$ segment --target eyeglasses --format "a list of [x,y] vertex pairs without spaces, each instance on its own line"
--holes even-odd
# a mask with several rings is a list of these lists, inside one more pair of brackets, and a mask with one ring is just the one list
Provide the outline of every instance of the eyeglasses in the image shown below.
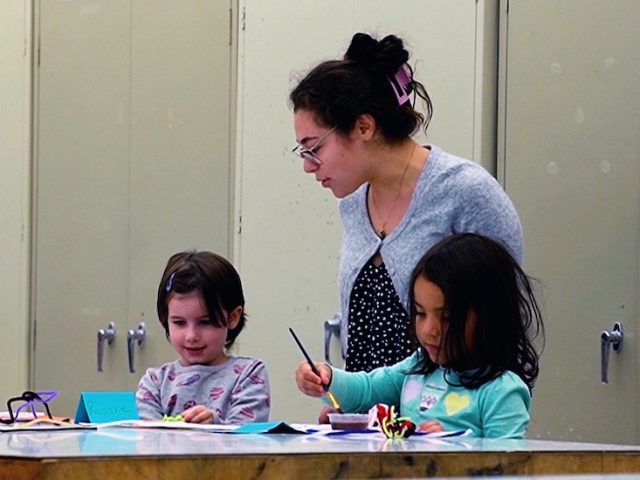
[[308,160],[312,162],[318,166],[322,165],[322,161],[315,153],[318,148],[323,140],[337,128],[337,125],[333,127],[318,140],[312,148],[306,148],[298,143],[292,150],[292,153],[296,154],[303,159]]
[[[42,391],[38,392],[30,391],[24,391],[21,396],[10,398],[7,402],[7,406],[8,418],[0,418],[0,422],[7,424],[11,424],[22,419],[20,414],[25,408],[29,408],[33,417],[28,419],[35,419],[44,415],[41,413],[39,414],[36,408],[36,403],[43,405],[46,412],[46,416],[50,419],[53,418],[49,408],[48,402],[55,398],[59,393],[55,391]],[[13,405],[20,402],[22,402],[17,408],[14,413]]]

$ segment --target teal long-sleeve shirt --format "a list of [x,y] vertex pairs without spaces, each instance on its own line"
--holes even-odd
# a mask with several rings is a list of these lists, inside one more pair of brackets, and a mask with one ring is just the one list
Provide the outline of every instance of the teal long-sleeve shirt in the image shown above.
[[[471,429],[474,437],[524,439],[530,418],[531,395],[527,386],[515,373],[509,371],[476,389],[450,385],[445,379],[444,369],[439,368],[430,374],[407,374],[416,364],[419,353],[417,352],[406,359],[390,367],[382,367],[369,372],[349,372],[333,368],[330,388],[339,400],[345,412],[366,411],[377,403],[393,405],[400,409],[400,415],[409,417],[417,425],[428,420],[437,420],[446,431]],[[455,373],[448,372],[447,377],[452,383],[457,383],[458,378]]]

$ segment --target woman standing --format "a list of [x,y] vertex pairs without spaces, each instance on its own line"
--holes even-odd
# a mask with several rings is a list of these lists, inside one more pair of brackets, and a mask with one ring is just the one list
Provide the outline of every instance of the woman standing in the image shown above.
[[[435,145],[419,145],[411,137],[421,126],[426,130],[432,114],[432,105],[424,86],[415,79],[408,63],[409,55],[400,38],[390,35],[379,41],[366,34],[358,33],[353,38],[343,60],[324,61],[310,71],[291,92],[297,145],[294,151],[304,160],[304,171],[314,175],[317,181],[340,199],[339,207],[344,230],[340,266],[342,351],[348,371],[369,371],[377,367],[395,364],[415,351],[409,331],[408,305],[410,274],[421,255],[441,238],[454,233],[469,232],[479,233],[501,241],[518,261],[522,262],[522,232],[519,219],[513,205],[496,180],[479,165],[447,153]],[[426,111],[423,115],[413,107],[418,96],[426,104]]]

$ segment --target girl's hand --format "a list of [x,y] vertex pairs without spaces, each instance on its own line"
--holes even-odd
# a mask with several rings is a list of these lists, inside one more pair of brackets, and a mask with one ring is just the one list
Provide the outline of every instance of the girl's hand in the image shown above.
[[332,373],[331,368],[327,365],[323,363],[314,363],[320,374],[320,378],[315,374],[307,362],[301,362],[296,370],[295,375],[297,385],[300,391],[312,397],[319,397],[325,395],[325,391],[322,384],[329,385],[331,381]]
[[419,424],[416,430],[419,432],[428,433],[443,432],[444,430],[441,424],[437,421],[433,420],[429,420]]
[[213,412],[209,409],[202,405],[196,405],[189,408],[182,412],[181,415],[185,422],[196,423],[201,423],[210,424],[214,423],[214,417]]
[[321,424],[328,424],[330,423],[329,416],[327,416],[331,413],[337,413],[337,410],[334,408],[327,405],[323,406],[319,414],[318,419],[318,423]]

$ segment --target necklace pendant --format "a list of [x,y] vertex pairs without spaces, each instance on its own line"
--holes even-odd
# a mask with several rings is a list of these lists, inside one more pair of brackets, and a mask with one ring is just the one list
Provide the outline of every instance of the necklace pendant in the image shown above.
[[380,238],[380,239],[384,240],[386,236],[386,231],[385,233],[384,229],[381,229],[378,233],[378,234]]

